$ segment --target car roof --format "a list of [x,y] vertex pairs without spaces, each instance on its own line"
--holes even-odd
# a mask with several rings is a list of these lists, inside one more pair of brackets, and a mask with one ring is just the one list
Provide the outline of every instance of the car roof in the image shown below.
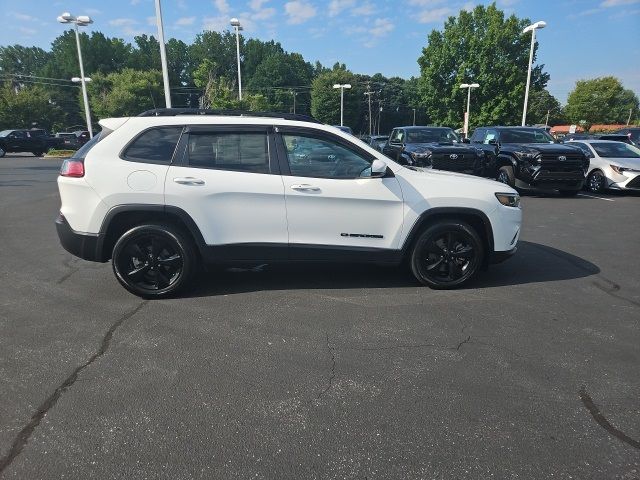
[[522,129],[541,130],[545,130],[544,127],[524,126],[482,126],[476,128],[488,128],[500,130],[509,129]]
[[568,143],[573,143],[577,142],[586,143],[610,143],[614,144],[623,143],[627,143],[613,140],[606,140],[594,138],[585,139],[581,139],[577,138],[578,139],[570,139]]
[[434,129],[451,129],[450,127],[442,126],[438,126],[425,125],[421,126],[411,126],[393,127],[397,129],[415,130],[427,128]]

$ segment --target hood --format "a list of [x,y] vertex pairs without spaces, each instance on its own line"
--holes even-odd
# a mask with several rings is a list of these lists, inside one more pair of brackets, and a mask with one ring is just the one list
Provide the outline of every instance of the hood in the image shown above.
[[493,192],[517,192],[509,186],[495,180],[456,172],[426,168],[419,168],[416,170],[404,167],[401,172],[403,176],[408,179],[414,178],[419,181],[431,179],[437,179],[438,182],[450,182],[455,189],[463,189],[466,187],[485,187]]
[[538,153],[536,152],[555,154],[562,154],[583,153],[578,147],[561,144],[559,144],[527,143],[529,144],[504,144],[500,147],[504,150],[507,149],[514,151],[524,151],[532,153]]
[[413,152],[418,153],[439,151],[440,150],[450,152],[458,152],[456,151],[465,152],[475,152],[476,149],[466,144],[443,143],[431,142],[429,143],[418,143],[408,144],[404,147],[406,152]]

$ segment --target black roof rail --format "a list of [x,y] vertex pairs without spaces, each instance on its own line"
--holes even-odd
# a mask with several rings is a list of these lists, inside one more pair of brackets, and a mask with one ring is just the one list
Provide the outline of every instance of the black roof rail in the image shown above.
[[276,118],[280,119],[302,121],[314,123],[323,123],[308,115],[274,112],[257,112],[238,110],[222,110],[210,109],[188,108],[156,108],[140,113],[138,117],[163,116],[196,115],[227,116],[254,117]]

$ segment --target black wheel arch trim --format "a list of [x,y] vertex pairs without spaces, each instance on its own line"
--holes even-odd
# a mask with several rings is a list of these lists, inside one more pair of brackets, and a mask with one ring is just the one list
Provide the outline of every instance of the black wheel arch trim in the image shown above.
[[484,232],[478,232],[479,235],[487,241],[488,250],[486,253],[488,257],[494,250],[494,238],[492,225],[487,215],[483,212],[474,208],[458,207],[437,207],[428,210],[420,215],[420,216],[413,225],[406,238],[402,247],[403,254],[407,254],[421,231],[425,225],[439,217],[447,217],[453,220],[460,215],[472,216],[481,221],[484,228]]
[[512,166],[514,169],[514,174],[516,173],[517,167],[517,160],[512,156],[503,154],[499,154],[496,158],[496,168],[498,169],[503,166]]

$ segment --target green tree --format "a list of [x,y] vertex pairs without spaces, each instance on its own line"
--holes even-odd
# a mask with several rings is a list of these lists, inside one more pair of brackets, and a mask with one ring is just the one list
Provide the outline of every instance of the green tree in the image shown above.
[[549,115],[548,120],[548,125],[554,125],[565,124],[567,121],[564,111],[559,101],[545,89],[541,90],[535,90],[530,92],[528,104],[528,111],[527,118],[529,123],[534,124],[544,124],[547,120],[547,114]]
[[49,59],[49,53],[38,47],[26,47],[19,45],[13,45],[4,47],[0,46],[0,75],[1,79],[8,80],[12,82],[14,86],[32,81],[36,79],[30,77],[39,75]]
[[52,103],[50,95],[43,87],[38,85],[28,86],[18,89],[14,88],[9,81],[0,86],[0,130],[12,128],[30,128],[35,126],[51,130],[61,128],[64,117],[61,108]]
[[142,111],[163,105],[163,93],[162,74],[159,70],[140,71],[126,68],[121,71],[107,74],[98,73],[93,76],[92,81],[88,85],[88,90],[91,106],[95,116],[101,118],[138,115]]
[[[477,82],[481,86],[472,92],[471,113],[471,125],[493,123],[518,124],[521,117],[531,36],[522,34],[523,28],[530,23],[528,19],[519,19],[512,15],[506,19],[503,12],[493,4],[487,7],[480,5],[470,11],[461,11],[457,17],[450,17],[445,23],[443,31],[433,30],[428,37],[428,43],[418,61],[421,69],[420,86],[420,98],[427,113],[433,123],[456,127],[463,125],[466,95],[459,87],[460,83]],[[549,76],[543,72],[543,65],[532,68],[532,90],[541,90],[546,87]]]
[[341,65],[335,65],[334,69],[318,75],[312,82],[311,99],[311,112],[313,116],[324,123],[333,124],[340,124],[340,90],[332,88],[334,84],[351,84],[352,88],[344,90],[344,123],[354,129],[359,125],[362,105],[362,86],[356,83],[356,76]]
[[581,80],[576,83],[576,87],[569,95],[566,108],[566,114],[571,122],[577,124],[583,121],[588,125],[599,123],[604,124],[615,124],[626,123],[629,116],[630,109],[637,113],[639,102],[638,98],[632,90],[625,89],[617,78],[610,76],[587,80]]

